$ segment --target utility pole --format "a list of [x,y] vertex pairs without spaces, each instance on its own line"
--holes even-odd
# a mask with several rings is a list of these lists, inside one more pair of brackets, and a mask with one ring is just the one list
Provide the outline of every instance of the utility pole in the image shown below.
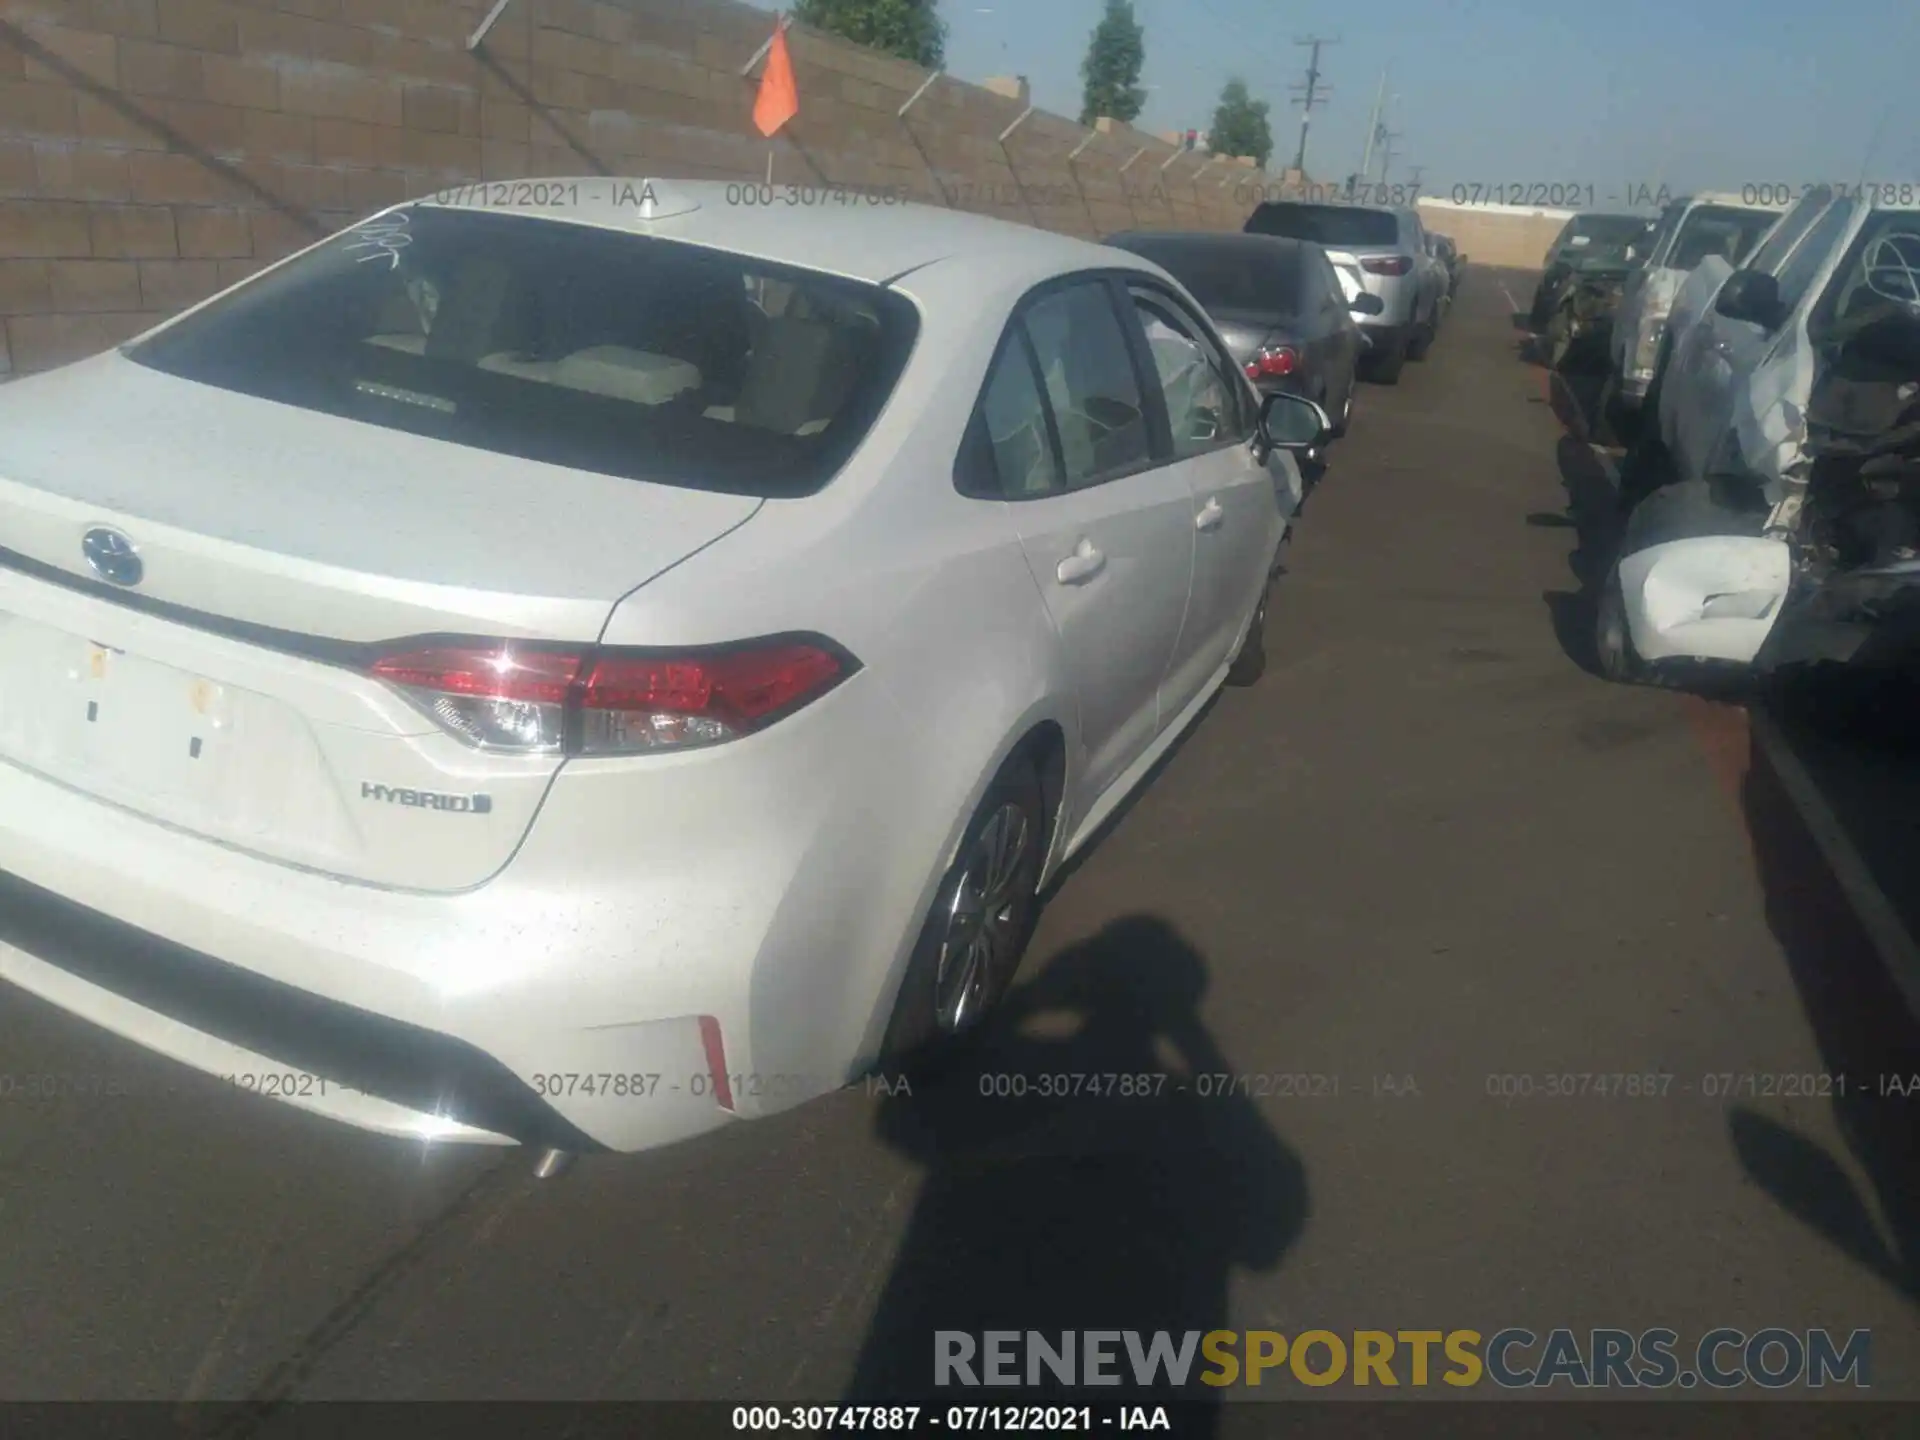
[[1411,174],[1409,184],[1413,192],[1418,195],[1421,178],[1424,172],[1424,166],[1410,166]]
[[1383,136],[1383,110],[1389,73],[1383,70],[1377,94],[1368,125],[1366,144],[1358,179],[1363,184],[1369,183],[1373,165],[1373,159],[1376,145]]
[[1383,150],[1379,184],[1383,187],[1387,184],[1387,178],[1395,153],[1395,142],[1403,136],[1403,132],[1392,130],[1383,130],[1382,137]]
[[1304,175],[1309,129],[1313,109],[1330,94],[1319,85],[1321,74],[1319,67],[1320,52],[1323,46],[1340,43],[1340,39],[1309,36],[1296,38],[1295,45],[1310,48],[1310,60],[1304,83],[1292,87],[1302,108],[1301,128],[1294,168]]

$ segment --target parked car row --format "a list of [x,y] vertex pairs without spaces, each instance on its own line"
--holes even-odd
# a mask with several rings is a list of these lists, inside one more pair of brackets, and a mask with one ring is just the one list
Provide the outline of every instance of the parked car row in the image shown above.
[[1283,200],[1262,202],[1245,223],[1245,232],[1313,243],[1323,248],[1332,262],[1355,270],[1363,290],[1381,300],[1380,311],[1363,313],[1359,324],[1371,342],[1363,367],[1364,377],[1385,384],[1396,383],[1406,360],[1423,360],[1438,334],[1455,279],[1451,268],[1432,250],[1424,224],[1416,209]]
[[1642,394],[1642,421],[1621,470],[1622,536],[1596,615],[1596,647],[1604,672],[1617,679],[1683,684],[1727,672],[1748,677],[1821,663],[1909,667],[1920,657],[1920,207],[1888,202],[1874,190],[1815,186],[1787,211],[1736,205],[1721,195],[1678,201],[1656,224],[1616,325],[1613,384],[1623,404]]
[[1294,393],[1317,402],[1332,419],[1331,436],[1344,435],[1352,417],[1357,373],[1366,348],[1356,317],[1381,313],[1382,301],[1363,291],[1350,301],[1334,266],[1320,246],[1307,242],[1256,235],[1185,232],[1129,232],[1109,238],[1106,243],[1144,257],[1170,272],[1206,309],[1232,354],[1260,393]]
[[[214,1074],[283,1077],[270,1093],[359,1126],[413,1138],[633,1151],[787,1108],[885,1065],[914,1065],[976,1030],[1014,979],[1045,886],[1143,781],[1220,686],[1259,678],[1269,587],[1303,489],[1298,458],[1325,445],[1352,393],[1283,383],[1352,361],[1349,306],[1318,246],[1239,237],[1216,252],[1135,236],[1136,252],[925,206],[767,213],[725,204],[720,183],[647,181],[644,203],[608,203],[613,181],[579,180],[567,205],[407,202],[347,229],[105,354],[0,387],[0,941],[0,977],[138,1043]],[[1439,321],[1418,234],[1390,213],[1329,216],[1359,259],[1362,320],[1387,321],[1390,358]]]

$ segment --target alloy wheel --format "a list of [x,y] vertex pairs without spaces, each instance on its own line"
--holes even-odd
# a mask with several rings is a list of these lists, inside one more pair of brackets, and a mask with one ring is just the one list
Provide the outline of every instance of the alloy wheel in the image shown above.
[[974,840],[949,897],[935,980],[935,1019],[940,1031],[958,1034],[977,1023],[1006,982],[1019,955],[1022,900],[1018,884],[1031,836],[1028,816],[1021,806],[1007,802],[996,810]]

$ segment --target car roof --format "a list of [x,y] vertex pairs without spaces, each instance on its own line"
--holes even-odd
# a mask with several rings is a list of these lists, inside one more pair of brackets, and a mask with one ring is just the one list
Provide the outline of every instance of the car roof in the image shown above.
[[[476,210],[588,225],[684,242],[881,285],[952,257],[995,264],[1036,276],[1099,267],[1155,268],[1126,252],[1017,223],[937,206],[895,200],[892,194],[850,187],[766,186],[751,183],[588,175],[458,187],[426,201],[438,208]],[[525,203],[493,203],[493,195],[502,190]],[[534,204],[533,196],[563,203]]]

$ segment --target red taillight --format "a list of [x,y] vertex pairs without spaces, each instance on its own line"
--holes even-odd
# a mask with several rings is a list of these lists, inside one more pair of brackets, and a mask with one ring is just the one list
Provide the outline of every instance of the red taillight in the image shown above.
[[630,654],[517,649],[512,643],[431,647],[382,657],[371,666],[372,674],[406,690],[419,706],[455,735],[481,748],[538,753],[623,754],[716,743],[746,734],[825,692],[849,673],[850,662],[828,645],[784,640],[684,655]]
[[785,644],[723,653],[704,658],[611,658],[599,660],[586,680],[582,703],[587,711],[658,711],[713,717],[743,729],[837,682],[843,672],[841,662],[825,650],[808,644]]
[[1286,346],[1263,347],[1253,360],[1245,366],[1248,377],[1253,379],[1291,375],[1298,367],[1298,354],[1293,348]]
[[1382,276],[1399,277],[1410,273],[1413,263],[1412,258],[1405,256],[1366,258],[1361,261],[1362,268],[1369,273]]
[[541,651],[515,652],[510,645],[492,648],[439,647],[382,657],[372,665],[373,674],[396,685],[450,695],[557,705],[563,703],[580,665],[580,655]]

